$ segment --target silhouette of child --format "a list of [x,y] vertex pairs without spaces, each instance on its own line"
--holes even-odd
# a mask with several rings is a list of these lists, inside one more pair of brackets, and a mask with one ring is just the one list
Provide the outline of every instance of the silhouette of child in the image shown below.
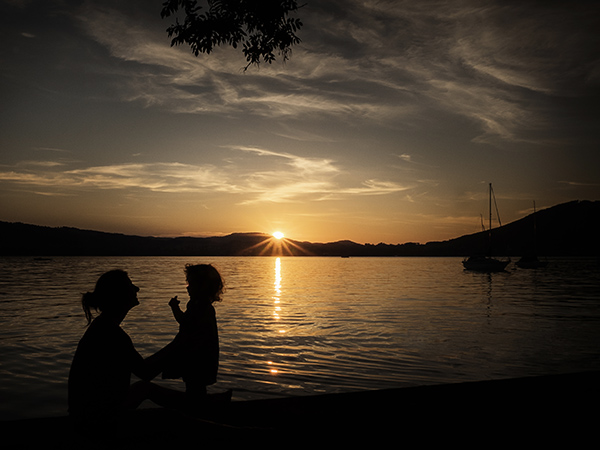
[[190,400],[203,400],[207,394],[206,387],[216,382],[219,362],[219,342],[216,315],[213,303],[221,300],[221,295],[224,287],[222,279],[218,271],[211,264],[204,264],[192,265],[188,264],[185,269],[189,299],[184,313],[180,308],[177,297],[172,298],[169,303],[175,319],[180,325],[175,341],[179,343],[179,348],[163,373],[163,378],[182,378],[186,386],[186,393]]

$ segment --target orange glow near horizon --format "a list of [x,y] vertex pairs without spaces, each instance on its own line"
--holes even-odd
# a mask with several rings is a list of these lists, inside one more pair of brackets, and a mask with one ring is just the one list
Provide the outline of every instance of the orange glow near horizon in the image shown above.
[[282,239],[284,237],[284,233],[279,231],[277,231],[272,234],[274,238],[278,239]]

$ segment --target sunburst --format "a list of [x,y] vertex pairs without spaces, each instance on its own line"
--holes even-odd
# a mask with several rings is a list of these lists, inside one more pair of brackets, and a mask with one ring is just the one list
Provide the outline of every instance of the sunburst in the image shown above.
[[243,252],[246,254],[252,254],[277,256],[308,255],[311,253],[300,246],[299,243],[295,243],[284,237],[283,232],[275,232],[269,235],[265,235],[264,239],[248,248]]

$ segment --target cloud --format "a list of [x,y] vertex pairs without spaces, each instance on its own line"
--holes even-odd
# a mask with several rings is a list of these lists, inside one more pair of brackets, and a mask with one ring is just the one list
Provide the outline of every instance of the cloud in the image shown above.
[[[132,195],[141,191],[169,194],[201,193],[208,196],[231,195],[237,197],[240,204],[253,204],[265,202],[295,202],[313,200],[330,200],[359,195],[390,195],[410,188],[390,181],[373,178],[359,181],[364,174],[359,171],[353,171],[351,176],[340,179],[338,175],[346,173],[333,160],[325,158],[311,158],[261,148],[238,146],[229,149],[249,155],[250,159],[244,158],[221,167],[214,165],[197,165],[174,162],[139,163],[126,163],[78,168],[69,168],[69,163],[50,161],[24,161],[13,166],[0,166],[0,182],[9,183],[52,195],[103,190],[123,190]],[[272,161],[261,162],[264,157]]]
[[249,204],[266,201],[271,202],[298,201],[309,199],[316,201],[332,200],[357,195],[379,195],[392,194],[406,189],[392,182],[369,180],[362,182],[359,187],[352,187],[344,185],[341,181],[336,181],[336,177],[344,173],[342,169],[336,166],[334,160],[323,158],[309,158],[282,152],[278,152],[252,147],[236,147],[239,151],[256,154],[262,157],[268,157],[283,160],[286,168],[281,169],[271,164],[272,169],[254,172],[247,177],[247,189],[256,193],[254,197],[243,202]]
[[[549,128],[569,136],[573,126],[592,111],[585,104],[589,95],[597,96],[598,76],[600,64],[596,51],[598,41],[596,32],[599,7],[588,1],[576,5],[566,2],[522,2],[518,4],[495,1],[482,3],[475,1],[453,2],[434,1],[412,2],[379,1],[344,4],[326,11],[319,11],[323,17],[317,31],[319,44],[314,46],[319,51],[340,59],[336,66],[350,68],[348,76],[374,86],[386,87],[397,95],[382,96],[373,103],[389,109],[385,99],[404,101],[408,118],[414,122],[439,118],[441,114],[467,118],[482,130],[476,142],[527,142],[550,143],[552,136],[542,134]],[[562,98],[580,99],[570,105],[570,118],[564,119],[565,106]],[[586,119],[587,127],[593,127],[592,122]],[[336,69],[338,76],[344,72]]]
[[560,184],[565,184],[571,186],[575,186],[592,187],[596,187],[600,186],[600,183],[587,183],[575,181],[568,181],[562,180],[564,181],[559,181]]
[[338,168],[333,165],[333,161],[331,159],[323,158],[309,158],[288,153],[271,151],[255,147],[240,146],[236,147],[229,147],[244,152],[253,153],[262,156],[269,156],[285,160],[287,165],[294,169],[299,173],[307,175],[315,176],[316,174],[329,176],[334,175],[340,171]]
[[[112,63],[100,66],[97,60],[85,66],[88,72],[96,71],[110,87],[96,90],[109,96],[118,91],[119,99],[176,114],[212,114],[264,119],[321,121],[326,118],[349,124],[370,124],[388,128],[435,127],[453,117],[466,118],[480,133],[475,142],[549,142],[551,137],[543,134],[549,128],[570,137],[574,125],[587,129],[595,126],[597,89],[600,78],[600,63],[595,50],[598,44],[596,31],[598,7],[590,2],[513,2],[468,0],[460,2],[432,0],[418,2],[398,1],[332,1],[308,3],[299,13],[305,25],[299,34],[303,42],[294,49],[292,60],[285,66],[278,63],[243,72],[245,62],[240,50],[217,48],[213,54],[193,57],[188,47],[171,47],[165,29],[169,22],[159,19],[160,4],[155,9],[142,2],[107,2],[84,1],[80,6],[66,9],[86,35],[110,54]],[[97,53],[97,46],[89,46],[85,51]],[[60,1],[52,9],[66,8]],[[580,106],[587,97],[589,106]]]
[[178,113],[216,113],[221,114],[246,113],[261,117],[305,117],[313,114],[376,120],[408,112],[406,102],[381,102],[377,92],[400,92],[387,80],[379,79],[363,67],[353,67],[351,62],[336,55],[318,54],[299,50],[294,53],[293,70],[276,64],[262,67],[250,72],[242,72],[239,52],[218,48],[209,56],[192,57],[186,48],[170,48],[164,31],[152,30],[132,16],[119,11],[88,2],[77,16],[80,25],[90,37],[108,49],[111,55],[118,60],[136,64],[135,69],[128,73],[118,73],[121,96],[128,101],[138,101],[150,107],[158,107]]
[[400,184],[395,182],[372,179],[362,182],[362,187],[354,188],[348,188],[340,191],[339,194],[362,195],[381,195],[402,192],[413,188],[414,186]]
[[52,190],[93,189],[143,189],[158,192],[173,193],[195,192],[208,189],[218,191],[225,188],[219,176],[211,166],[203,167],[172,163],[120,164],[73,169],[65,169],[65,164],[48,161],[21,162],[16,169],[10,170],[0,170],[0,180],[20,184],[51,188]]

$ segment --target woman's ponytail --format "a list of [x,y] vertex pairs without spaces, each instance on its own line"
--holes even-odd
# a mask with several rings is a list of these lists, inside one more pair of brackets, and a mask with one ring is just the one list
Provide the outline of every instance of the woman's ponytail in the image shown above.
[[96,311],[98,310],[99,306],[97,303],[97,295],[93,292],[87,292],[82,295],[82,299],[81,301],[88,327],[93,319],[92,309]]

